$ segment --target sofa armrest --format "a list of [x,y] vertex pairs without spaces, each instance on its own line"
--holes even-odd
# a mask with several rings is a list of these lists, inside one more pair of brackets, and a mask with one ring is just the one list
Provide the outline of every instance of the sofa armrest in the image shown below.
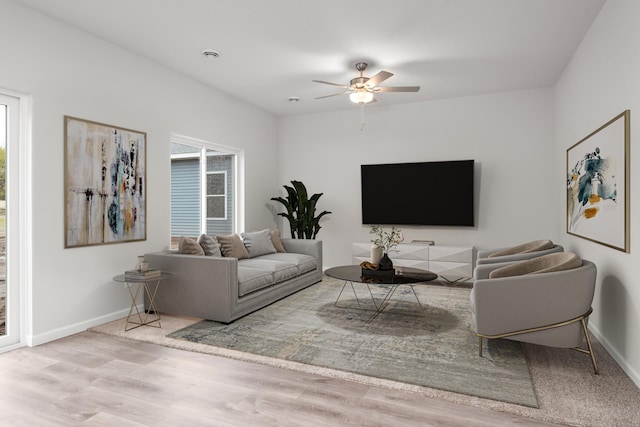
[[145,254],[145,258],[149,263],[150,268],[157,269],[171,273],[172,277],[163,281],[156,297],[158,308],[161,312],[184,314],[195,317],[212,318],[212,313],[221,314],[227,317],[231,315],[232,305],[238,294],[238,287],[237,270],[238,260],[234,258],[216,257],[180,254],[175,251],[163,251]]
[[486,335],[495,335],[548,325],[572,319],[584,314],[590,309],[595,290],[596,266],[592,263],[583,259],[583,266],[573,269],[546,273],[490,279],[475,280],[471,294],[472,309],[477,332]]

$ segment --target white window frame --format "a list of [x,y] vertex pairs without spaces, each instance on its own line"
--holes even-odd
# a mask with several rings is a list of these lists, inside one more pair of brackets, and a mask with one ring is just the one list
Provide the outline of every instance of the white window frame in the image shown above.
[[[227,182],[228,176],[227,171],[207,171],[206,175],[224,175],[224,180],[223,193],[221,194],[209,195],[211,194],[205,194],[206,198],[213,197],[222,197],[224,204],[224,215],[221,217],[211,217],[207,216],[207,220],[216,220],[223,221],[221,220],[227,221],[227,207],[228,209],[227,200],[228,193],[227,190]],[[205,206],[205,211],[207,210],[207,206]],[[208,191],[205,188],[205,193]],[[205,198],[205,203],[205,205],[207,201]]]
[[[206,184],[206,151],[209,150],[217,151],[234,156],[233,173],[232,177],[234,184],[235,197],[233,197],[233,210],[232,227],[233,231],[244,230],[245,219],[245,208],[244,197],[245,193],[244,184],[244,150],[239,149],[225,145],[190,137],[175,133],[171,133],[170,138],[170,142],[201,149],[202,153],[200,156],[201,165],[200,169],[201,173],[201,182]],[[201,232],[205,232],[207,228],[206,225],[207,218],[206,213],[206,185],[201,185],[201,200],[205,202],[201,204]],[[187,157],[188,155],[177,155],[173,158]]]

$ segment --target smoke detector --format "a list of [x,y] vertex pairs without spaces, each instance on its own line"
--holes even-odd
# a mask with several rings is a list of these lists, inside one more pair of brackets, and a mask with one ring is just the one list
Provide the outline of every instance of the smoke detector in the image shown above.
[[212,60],[213,60],[217,59],[220,55],[221,54],[217,51],[210,49],[206,49],[202,51],[202,55],[206,58]]

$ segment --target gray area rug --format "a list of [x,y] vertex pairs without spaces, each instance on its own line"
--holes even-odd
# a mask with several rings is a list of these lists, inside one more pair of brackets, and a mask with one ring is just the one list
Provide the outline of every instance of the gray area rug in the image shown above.
[[[423,284],[414,286],[419,304],[410,287],[400,286],[388,306],[376,318],[369,322],[372,311],[357,309],[357,301],[350,286],[346,287],[337,307],[334,303],[342,287],[342,281],[326,278],[321,282],[227,325],[209,321],[201,321],[172,333],[168,337],[266,357],[289,361],[402,383],[432,388],[532,407],[538,406],[529,371],[519,343],[506,340],[493,340],[486,345],[483,359],[478,356],[478,341],[472,330],[469,303],[469,289]],[[366,285],[354,284],[361,308],[375,309]],[[372,295],[379,300],[385,296],[386,288],[371,286]]]
[[522,346],[526,357],[540,408],[530,407],[427,387],[414,385],[269,357],[167,337],[166,335],[198,322],[202,319],[162,314],[162,328],[143,327],[125,331],[125,318],[120,319],[90,328],[91,331],[183,350],[212,355],[212,364],[216,357],[223,357],[316,375],[413,393],[462,405],[480,407],[527,417],[541,421],[574,426],[640,426],[640,390],[608,353],[595,336],[591,337],[601,375],[594,375],[588,356],[569,349],[555,348],[526,344]]

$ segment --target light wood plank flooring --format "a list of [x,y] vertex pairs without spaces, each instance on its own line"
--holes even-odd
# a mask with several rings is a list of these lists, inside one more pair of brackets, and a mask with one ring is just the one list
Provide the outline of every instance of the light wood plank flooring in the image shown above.
[[169,348],[91,332],[85,332],[33,348],[23,348],[0,355],[0,425],[23,426],[345,426],[501,426],[513,425],[534,426],[549,425],[513,415],[454,404],[414,394],[384,389],[277,368]]

